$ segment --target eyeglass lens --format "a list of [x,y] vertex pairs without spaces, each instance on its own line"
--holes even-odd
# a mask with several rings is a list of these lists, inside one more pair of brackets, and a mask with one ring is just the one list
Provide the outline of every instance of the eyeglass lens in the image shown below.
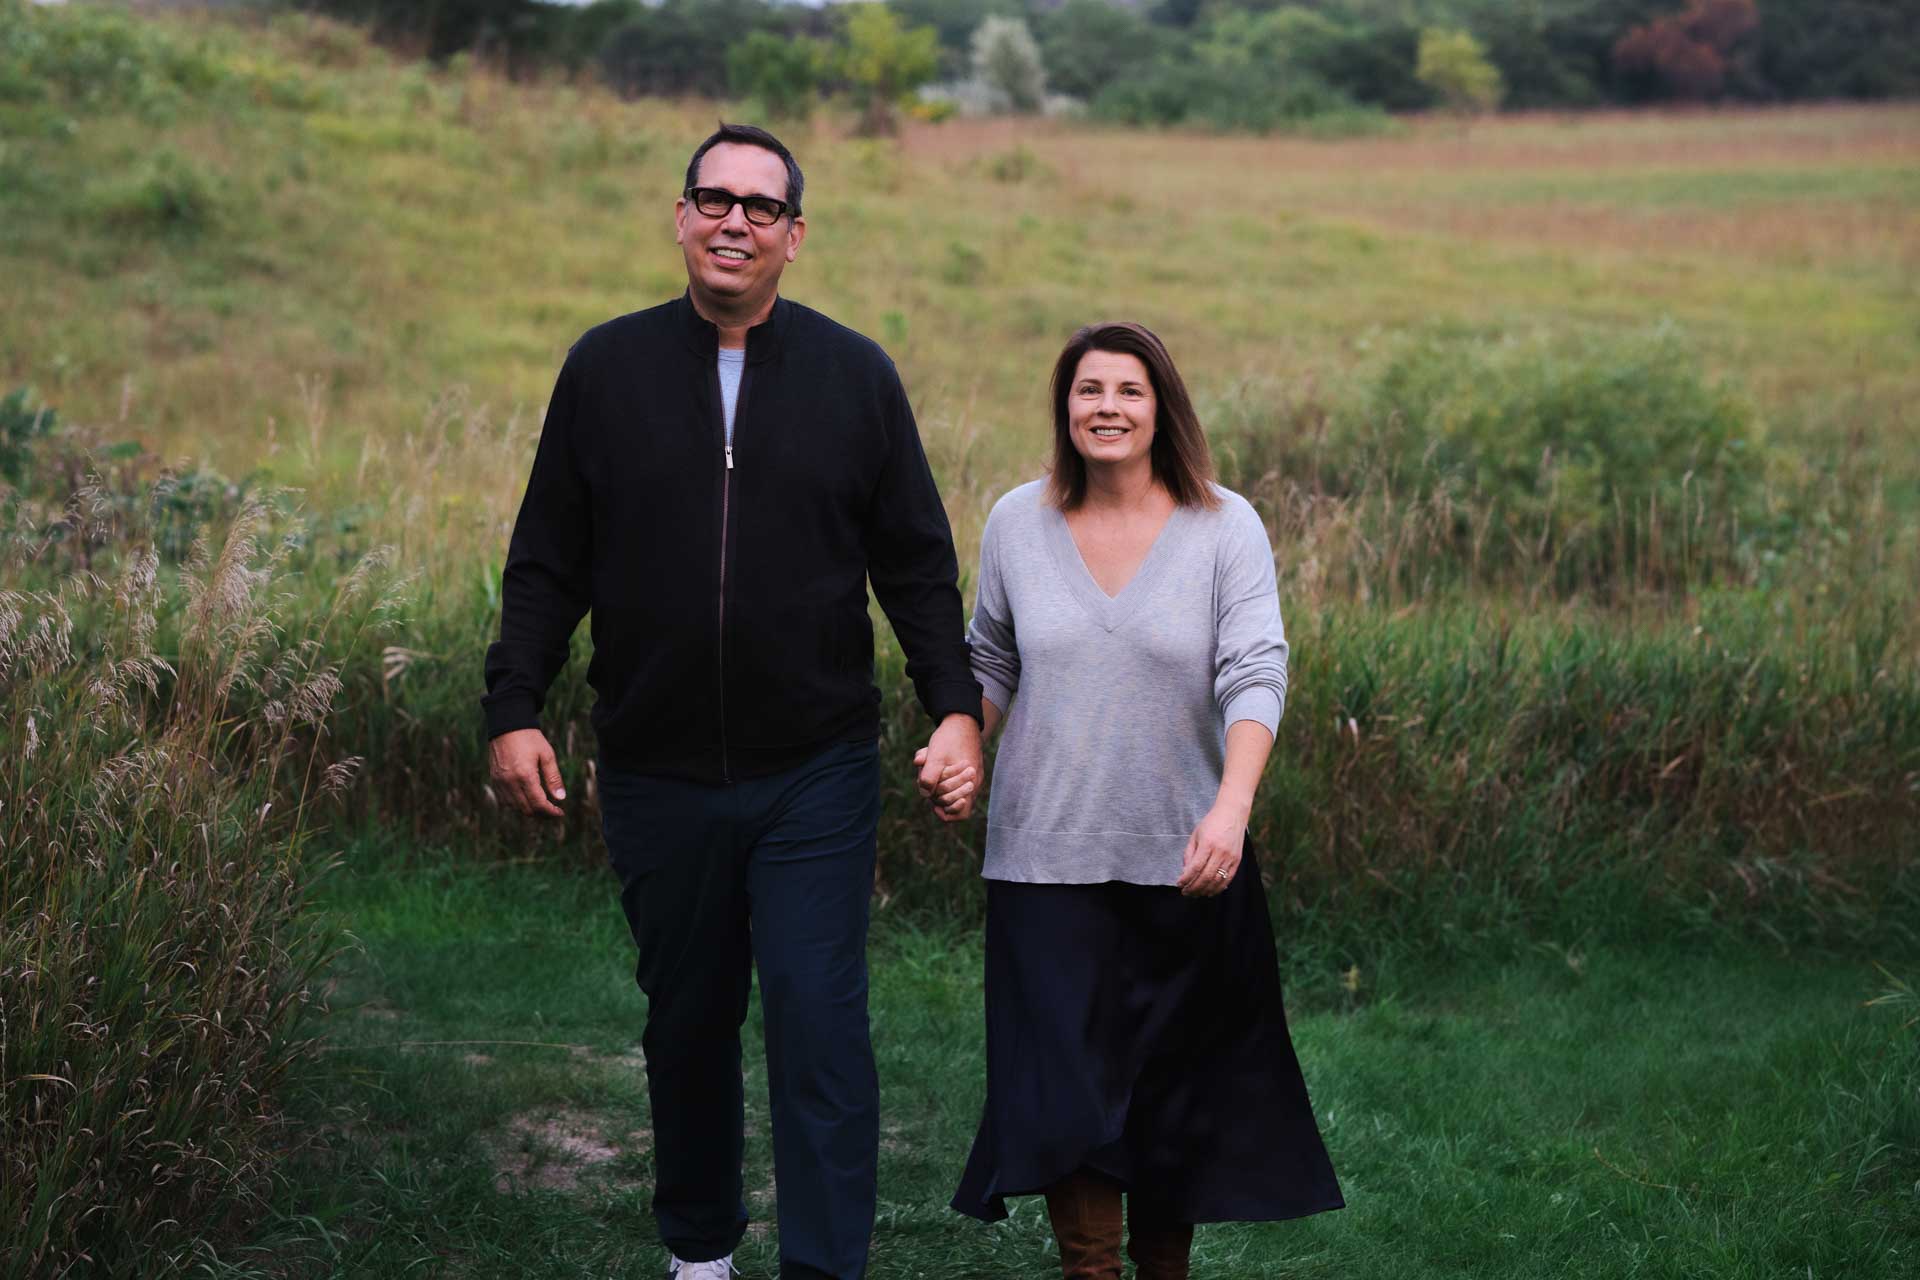
[[748,220],[757,225],[768,226],[778,221],[785,209],[785,203],[768,197],[754,196],[742,197],[724,189],[714,188],[698,188],[692,193],[696,207],[703,215],[716,218],[725,217],[735,203],[740,204]]

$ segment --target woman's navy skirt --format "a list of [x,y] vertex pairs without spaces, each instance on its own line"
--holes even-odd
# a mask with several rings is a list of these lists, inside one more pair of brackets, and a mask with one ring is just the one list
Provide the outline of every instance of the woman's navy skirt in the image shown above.
[[986,959],[987,1098],[981,1125],[952,1208],[989,1222],[1007,1217],[1004,1197],[1036,1193],[1085,1165],[1164,1205],[1159,1211],[1183,1222],[1284,1219],[1343,1207],[1344,1201],[1317,1128],[1286,1024],[1270,918],[1251,843],[1228,890],[1213,898],[1184,898],[1176,888],[1116,883],[1063,885],[989,881]]

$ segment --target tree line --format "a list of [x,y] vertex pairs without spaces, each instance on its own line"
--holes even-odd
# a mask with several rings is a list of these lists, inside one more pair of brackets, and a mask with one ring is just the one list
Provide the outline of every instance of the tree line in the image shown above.
[[1238,0],[909,0],[816,7],[765,0],[600,0],[578,7],[524,0],[295,0],[304,6],[369,24],[385,38],[438,59],[468,50],[497,59],[517,74],[555,69],[596,75],[626,95],[751,96],[774,115],[803,112],[821,93],[848,92],[880,129],[895,104],[925,87],[920,110],[1041,110],[1053,103],[1132,123],[1195,123],[1263,129],[1298,119],[1436,108],[1569,108],[1673,102],[1767,102],[1920,96],[1920,5],[1911,0]]

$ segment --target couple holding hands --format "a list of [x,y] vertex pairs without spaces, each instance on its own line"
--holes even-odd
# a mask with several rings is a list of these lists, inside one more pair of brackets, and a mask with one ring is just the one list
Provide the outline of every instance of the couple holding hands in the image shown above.
[[744,1229],[741,1034],[754,969],[761,983],[782,1277],[862,1277],[877,1203],[878,1087],[868,1026],[865,949],[879,807],[878,719],[867,584],[894,628],[935,731],[917,758],[921,790],[943,821],[968,819],[984,782],[981,739],[1001,732],[985,838],[987,1105],[952,1207],[987,1222],[1005,1217],[1007,1196],[1044,1194],[1065,1277],[1117,1278],[1125,1249],[1143,1280],[1184,1278],[1196,1222],[1292,1218],[1342,1205],[1286,1029],[1267,902],[1245,828],[1285,702],[1287,654],[1266,527],[1245,500],[1215,484],[1202,428],[1165,345],[1139,324],[1097,324],[1075,333],[1053,367],[1051,471],[1001,497],[984,528],[973,619],[964,627],[952,538],[898,374],[877,345],[777,292],[806,235],[800,166],[765,130],[725,124],[694,151],[674,216],[689,283],[680,299],[601,324],[574,343],[556,383],[504,570],[500,640],[487,651],[484,702],[494,783],[524,813],[557,815],[566,793],[538,715],[581,616],[591,614],[601,820],[648,1003],[644,1039],[655,1143],[654,1214],[677,1280],[725,1280]]

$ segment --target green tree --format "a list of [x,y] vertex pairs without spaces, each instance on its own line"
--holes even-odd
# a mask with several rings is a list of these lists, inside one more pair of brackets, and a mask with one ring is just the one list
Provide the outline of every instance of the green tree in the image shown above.
[[1419,31],[1403,19],[1387,16],[1363,20],[1297,5],[1276,8],[1267,19],[1275,43],[1293,69],[1312,73],[1326,84],[1360,102],[1375,104],[1391,110],[1415,110],[1431,104],[1431,92],[1414,77]]
[[552,54],[560,64],[570,70],[577,70],[590,64],[614,32],[644,16],[646,6],[639,0],[594,0],[570,15],[552,49]]
[[1762,23],[1755,36],[1754,69],[1767,91],[1787,99],[1920,97],[1920,7],[1909,0],[1767,0],[1761,9]]
[[755,99],[773,118],[804,119],[812,108],[819,79],[822,52],[813,40],[784,38],[765,31],[755,31],[729,48],[727,55],[728,82],[734,94]]
[[549,52],[568,16],[568,10],[530,0],[338,0],[309,0],[309,8],[366,24],[382,39],[422,48],[436,62],[466,50],[501,59],[514,74],[528,70]]
[[725,93],[729,85],[728,48],[749,32],[767,29],[774,20],[774,10],[762,0],[666,0],[657,6],[643,6],[606,38],[598,53],[602,76],[620,92],[628,96],[696,94],[717,97]]
[[1025,22],[1017,18],[991,16],[984,20],[974,34],[971,44],[971,61],[974,78],[988,89],[996,110],[1008,110],[1018,113],[1036,113],[1044,106],[1046,91],[1046,72],[1039,48]]
[[1114,83],[1134,78],[1152,63],[1158,43],[1166,38],[1136,13],[1103,0],[1068,0],[1058,10],[1036,15],[1037,32],[1049,83],[1059,92],[1089,100]]
[[1497,107],[1504,94],[1504,83],[1500,73],[1487,59],[1484,47],[1469,32],[1429,28],[1421,33],[1416,71],[1419,80],[1430,87],[1450,109],[1464,113],[1489,111]]
[[897,127],[896,108],[905,97],[933,78],[938,66],[938,39],[930,27],[907,28],[884,3],[864,3],[850,6],[844,31],[845,44],[840,57],[840,68],[862,110],[861,131],[869,135],[892,134]]

